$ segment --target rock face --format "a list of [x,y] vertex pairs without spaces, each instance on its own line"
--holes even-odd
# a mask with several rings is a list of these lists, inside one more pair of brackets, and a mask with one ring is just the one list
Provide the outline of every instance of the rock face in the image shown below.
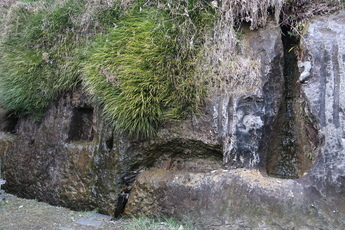
[[[305,71],[309,71],[308,66],[300,63],[311,63],[298,60],[300,55],[296,55],[296,52],[291,52],[298,41],[294,36],[289,35],[289,31],[287,27],[282,27],[282,41],[284,45],[284,55],[283,68],[284,82],[283,99],[274,123],[265,150],[266,154],[265,169],[270,176],[285,178],[299,178],[305,173],[309,171],[315,159],[313,156],[320,144],[322,137],[317,126],[314,116],[309,111],[309,106],[305,99],[301,96],[300,87],[302,83],[306,81],[306,75]],[[302,75],[303,80],[300,79]]]
[[9,190],[23,196],[31,198],[35,198],[59,205],[68,203],[72,208],[83,207],[88,201],[91,193],[90,188],[84,186],[84,182],[93,180],[91,173],[91,158],[94,146],[90,142],[93,138],[94,133],[93,122],[93,109],[79,91],[63,98],[53,106],[48,112],[41,123],[35,123],[30,117],[19,120],[15,127],[15,132],[1,133],[1,146],[7,146],[2,152],[2,156],[4,164],[2,169],[4,177],[9,179],[7,187]]
[[284,80],[282,69],[283,54],[282,56],[283,45],[281,41],[281,32],[275,22],[269,22],[265,28],[254,31],[248,29],[243,29],[242,34],[243,38],[239,43],[238,54],[230,54],[225,51],[233,39],[228,35],[233,33],[230,28],[225,28],[216,36],[220,38],[214,46],[210,46],[207,54],[210,58],[209,63],[215,62],[214,59],[219,60],[219,64],[210,67],[215,70],[213,74],[218,75],[219,81],[215,80],[215,85],[212,89],[211,101],[207,113],[212,115],[211,121],[212,126],[212,130],[222,145],[223,151],[223,162],[226,168],[250,167],[255,168],[259,167],[265,160],[265,156],[260,153],[260,149],[265,149],[269,134],[271,133],[282,99],[283,85]]
[[245,39],[243,52],[247,57],[257,61],[259,70],[255,80],[257,82],[255,87],[244,92],[237,92],[230,89],[226,89],[230,92],[236,92],[232,95],[233,103],[233,108],[229,107],[227,111],[233,111],[233,119],[229,119],[228,122],[232,123],[232,130],[227,130],[223,135],[230,137],[230,140],[224,144],[225,164],[231,168],[244,167],[258,167],[264,156],[260,156],[259,149],[263,147],[267,139],[265,139],[269,132],[279,108],[282,98],[282,84],[283,82],[281,64],[282,58],[281,52],[282,47],[279,29],[272,24],[264,29],[260,29],[256,32],[248,31],[244,33]]
[[275,178],[263,177],[260,172],[253,170],[234,169],[236,170],[219,170],[208,173],[188,173],[163,171],[159,170],[143,172],[137,179],[126,208],[127,213],[139,215],[144,213],[148,215],[158,212],[177,217],[183,220],[191,219],[197,223],[197,229],[299,229],[343,229],[344,225],[343,221],[344,213],[341,206],[334,207],[334,203],[324,199],[314,193],[305,189],[299,181],[290,180],[279,180]]
[[[173,133],[162,130],[160,136],[154,140],[131,140],[122,136],[117,135],[103,122],[100,114],[81,89],[68,94],[52,105],[41,122],[34,122],[32,118],[28,117],[17,120],[9,118],[4,118],[1,123],[0,144],[1,169],[3,177],[8,181],[5,187],[7,191],[28,198],[33,198],[54,204],[80,210],[97,208],[104,213],[113,215],[118,201],[118,197],[125,185],[122,179],[123,175],[134,170],[138,170],[148,167],[155,167],[174,170],[186,170],[194,172],[204,172],[220,168],[222,163],[222,155],[220,145],[206,135],[197,135],[197,129],[203,129],[208,124],[200,122],[195,130],[192,125],[186,123],[174,128]],[[181,134],[184,129],[192,129],[184,135]]]
[[345,119],[344,115],[345,103],[345,94],[344,90],[345,84],[345,80],[344,76],[345,70],[345,44],[342,42],[345,37],[345,12],[340,13],[326,17],[321,17],[313,20],[310,24],[306,35],[302,45],[305,49],[303,59],[311,61],[311,66],[310,77],[307,83],[302,86],[301,93],[306,99],[310,107],[310,111],[316,119],[316,123],[321,132],[324,136],[324,142],[317,155],[318,160],[310,172],[310,176],[314,182],[318,182],[313,185],[321,194],[325,195],[334,193],[340,196],[344,193],[345,152],[344,151],[345,141],[344,137],[345,129]]
[[[103,122],[100,114],[81,90],[68,94],[52,105],[41,122],[35,123],[29,116],[18,121],[8,118],[2,124],[1,145],[2,149],[1,154],[4,164],[2,168],[3,174],[7,181],[6,190],[28,198],[34,198],[54,204],[77,209],[90,209],[97,208],[102,212],[113,215],[118,203],[118,196],[127,185],[122,181],[122,176],[130,172],[150,168],[198,173],[205,173],[222,168],[224,163],[228,168],[245,167],[259,167],[265,156],[260,156],[259,149],[264,147],[267,140],[266,136],[271,130],[281,99],[283,78],[281,64],[282,60],[280,30],[274,23],[270,23],[267,28],[256,31],[244,30],[245,38],[238,58],[240,64],[237,69],[228,69],[228,64],[235,64],[227,54],[214,52],[229,42],[226,35],[227,31],[223,31],[222,39],[211,52],[224,60],[219,67],[231,79],[232,70],[238,71],[238,76],[228,84],[223,81],[212,90],[211,101],[205,109],[205,116],[194,118],[178,124],[167,124],[153,140],[134,140],[116,134]],[[245,79],[250,74],[250,82]]]
[[[121,211],[125,202],[120,202],[119,195],[133,186],[122,180],[130,173],[142,171],[134,184],[124,213],[138,215],[158,212],[178,217],[194,219],[200,229],[293,229],[345,229],[345,195],[344,108],[345,98],[341,89],[344,85],[345,48],[343,42],[345,35],[345,12],[330,16],[314,18],[302,43],[304,52],[301,57],[292,57],[291,62],[286,59],[286,45],[281,36],[281,28],[269,21],[265,27],[254,31],[244,28],[235,53],[230,53],[232,27],[225,27],[216,35],[217,39],[207,43],[205,69],[210,69],[212,78],[211,94],[203,115],[178,123],[166,124],[154,139],[135,139],[115,133],[102,118],[101,112],[91,102],[81,88],[62,97],[51,105],[41,122],[35,122],[30,116],[18,120],[5,116],[0,110],[0,142],[1,174],[7,182],[4,188],[9,192],[76,209],[97,209],[106,214],[114,215],[115,209]],[[295,152],[280,154],[285,139],[281,137],[286,127],[293,127],[291,142]],[[298,61],[312,64],[307,81],[302,84],[293,84],[305,70],[298,68]],[[294,180],[268,177],[268,175],[282,177],[299,178]],[[293,169],[287,173],[283,170],[291,165]],[[286,126],[286,116],[293,126]],[[292,76],[286,67],[291,65]]]
[[[313,119],[313,129],[308,132],[310,139],[318,142],[312,156],[315,163],[309,172],[301,178],[296,180],[288,180],[271,178],[264,176],[256,170],[240,169],[225,171],[220,170],[204,174],[158,171],[147,171],[141,174],[135,184],[125,212],[137,214],[144,213],[149,214],[157,211],[182,218],[189,217],[200,223],[199,229],[345,229],[345,199],[344,172],[345,168],[344,135],[344,97],[342,89],[344,85],[345,52],[343,40],[345,35],[345,13],[341,12],[332,16],[315,18],[310,24],[302,44],[304,52],[301,61],[311,61],[310,79],[301,86],[297,86],[300,98],[306,106],[301,108],[309,119]],[[315,134],[323,137],[315,139]]]

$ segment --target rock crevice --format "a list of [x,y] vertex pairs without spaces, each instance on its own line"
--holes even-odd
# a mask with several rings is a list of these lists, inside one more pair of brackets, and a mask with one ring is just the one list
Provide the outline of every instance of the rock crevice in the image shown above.
[[[123,205],[118,198],[127,185],[123,180],[124,175],[143,170],[134,184],[125,209],[126,214],[151,214],[157,212],[182,218],[191,216],[196,222],[201,221],[201,228],[224,229],[262,228],[303,229],[321,227],[327,229],[343,229],[345,225],[344,181],[345,157],[344,149],[345,141],[345,95],[341,89],[345,87],[344,75],[345,47],[343,43],[345,36],[345,13],[341,12],[330,16],[316,17],[310,24],[301,45],[303,52],[299,57],[288,57],[287,53],[292,47],[282,43],[281,30],[277,24],[269,20],[264,28],[252,30],[245,24],[234,54],[228,51],[233,48],[233,27],[224,27],[216,33],[217,38],[205,43],[205,61],[202,65],[210,75],[210,99],[205,106],[203,116],[193,117],[181,122],[167,122],[154,139],[132,138],[114,131],[102,117],[102,111],[95,107],[83,90],[78,89],[62,97],[56,103],[52,103],[41,123],[29,116],[16,120],[8,119],[1,123],[0,143],[1,173],[7,181],[4,189],[24,197],[37,199],[75,209],[98,209],[103,213],[113,215],[117,207]],[[300,75],[307,69],[305,64],[303,70],[298,68],[298,62],[311,62],[308,79],[299,80]],[[265,174],[294,179],[285,179],[269,177]],[[285,143],[289,131],[293,133]],[[294,84],[298,79],[302,84]]]

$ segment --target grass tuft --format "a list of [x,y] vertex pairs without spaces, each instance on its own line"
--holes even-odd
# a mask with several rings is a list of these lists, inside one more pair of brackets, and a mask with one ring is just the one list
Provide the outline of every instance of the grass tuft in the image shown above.
[[[86,1],[82,0],[70,0],[66,1],[19,1],[8,9],[7,20],[2,20],[0,25],[4,28],[4,32],[1,37],[0,50],[0,97],[6,110],[15,112],[19,117],[28,114],[33,115],[36,120],[40,120],[44,114],[45,110],[51,101],[55,99],[60,95],[76,87],[81,81],[82,70],[81,63],[82,61],[79,50],[87,44],[89,34],[100,31],[99,26],[108,27],[108,24],[112,23],[112,19],[105,21],[92,21],[93,16],[98,19],[100,14],[106,12],[105,8],[94,10],[91,13]],[[119,11],[118,7],[114,6],[108,16],[113,15],[116,10]],[[86,23],[86,15],[89,16]]]
[[206,29],[211,27],[215,17],[215,11],[203,1],[182,2],[178,1],[158,1],[150,6],[140,3],[130,10],[116,28],[110,29],[106,36],[100,36],[86,53],[88,60],[85,65],[85,84],[88,90],[98,98],[103,105],[106,117],[112,121],[117,129],[136,136],[150,136],[156,133],[161,124],[173,119],[182,119],[192,113],[196,113],[202,104],[207,94],[204,79],[194,74],[198,60],[198,53],[202,49]]
[[104,3],[95,3],[86,0],[46,1],[26,1],[15,2],[8,10],[7,20],[1,20],[1,25],[4,29],[0,42],[0,97],[7,111],[14,111],[19,117],[30,113],[39,121],[50,102],[82,83],[103,108],[105,116],[113,123],[116,129],[131,135],[148,137],[155,134],[162,124],[171,120],[182,119],[191,114],[198,112],[207,95],[205,81],[200,75],[196,75],[196,67],[201,58],[200,54],[207,34],[215,21],[217,13],[209,1],[203,0],[179,1],[167,0],[108,1]]
[[81,6],[77,4],[71,7],[71,1],[60,7],[49,6],[39,2],[31,4],[19,4],[11,9],[11,17],[7,23],[8,26],[0,47],[0,72],[1,76],[0,81],[0,95],[8,111],[14,110],[19,115],[33,114],[37,120],[41,118],[45,109],[51,100],[55,99],[61,92],[71,89],[77,85],[80,80],[78,80],[80,73],[79,62],[75,57],[79,46],[77,34],[73,30],[73,24],[71,20],[73,16],[80,14]]

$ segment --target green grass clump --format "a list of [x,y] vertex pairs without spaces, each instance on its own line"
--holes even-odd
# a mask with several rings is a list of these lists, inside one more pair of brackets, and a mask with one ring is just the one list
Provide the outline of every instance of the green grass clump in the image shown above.
[[132,134],[144,135],[148,135],[154,131],[162,121],[163,112],[163,108],[166,101],[168,86],[168,82],[163,80],[157,73],[157,69],[163,57],[163,52],[159,49],[162,47],[156,45],[150,31],[156,27],[154,21],[146,18],[147,14],[143,13],[135,16],[129,16],[125,21],[120,24],[121,28],[112,30],[108,33],[106,37],[101,36],[93,48],[89,50],[89,60],[86,64],[86,85],[89,90],[97,95],[103,104],[105,113],[109,119],[113,121],[119,129],[128,131]]
[[[77,34],[73,31],[74,27],[72,20],[73,16],[80,14],[82,7],[81,1],[76,1],[72,8],[72,0],[58,7],[41,3],[23,4],[12,8],[11,17],[9,22],[7,22],[8,27],[2,41],[0,49],[0,96],[5,106],[8,111],[16,111],[18,115],[33,114],[38,120],[43,114],[45,109],[51,100],[55,99],[59,93],[70,89],[76,86],[80,80],[78,80],[80,73],[79,61],[75,58],[79,46]],[[30,8],[35,6],[36,11]]]
[[110,29],[108,34],[100,36],[87,53],[88,59],[85,63],[85,84],[90,92],[97,96],[104,107],[104,113],[114,124],[119,131],[127,131],[130,135],[143,136],[150,136],[155,133],[161,124],[172,119],[181,119],[189,114],[197,112],[206,96],[206,88],[203,77],[194,75],[198,60],[198,56],[203,44],[205,31],[211,27],[215,17],[215,13],[209,5],[202,1],[192,1],[188,2],[176,1],[157,1],[150,6],[138,3],[137,7],[132,8],[117,26],[117,28]]
[[4,31],[0,38],[0,92],[1,102],[7,111],[13,111],[19,116],[31,114],[39,121],[50,102],[80,84],[84,84],[90,93],[94,95],[97,102],[103,107],[104,113],[117,129],[131,135],[147,137],[153,135],[164,122],[176,119],[183,119],[190,114],[197,113],[206,98],[206,88],[204,78],[195,74],[206,35],[212,27],[217,15],[216,9],[212,8],[210,1],[203,0],[177,1],[173,0],[129,1],[125,4],[121,1],[111,1],[104,3],[95,3],[87,0],[33,1],[17,1],[8,10],[7,20],[1,19],[0,24]]
[[[115,17],[116,11],[120,16],[118,4],[107,11],[101,4],[95,11],[85,0],[48,1],[19,1],[8,10],[7,20],[1,19],[3,30],[0,47],[0,95],[1,101],[7,111],[15,112],[19,117],[30,113],[37,121],[42,117],[47,107],[52,100],[56,99],[62,94],[76,87],[81,81],[82,70],[79,50],[86,45],[90,35],[113,23],[117,19],[110,18],[104,21],[104,15]],[[85,21],[85,15],[91,15]]]

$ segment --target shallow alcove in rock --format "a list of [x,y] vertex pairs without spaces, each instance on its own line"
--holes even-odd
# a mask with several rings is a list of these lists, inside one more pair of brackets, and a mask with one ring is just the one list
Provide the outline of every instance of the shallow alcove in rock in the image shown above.
[[82,141],[80,140],[91,141],[93,138],[93,109],[91,108],[74,108],[69,131],[68,134],[68,141]]
[[299,82],[299,77],[305,70],[301,66],[299,58],[296,54],[298,54],[299,37],[293,34],[291,30],[288,26],[282,26],[282,40],[284,47],[284,60],[283,64],[284,82],[284,87],[283,98],[271,136],[267,151],[266,164],[266,168],[268,175],[283,178],[298,178],[310,170],[312,164],[316,157],[315,152],[320,143],[319,131],[313,126],[317,126],[316,121],[310,113],[308,104],[300,90],[301,85],[307,82]]
[[221,146],[217,145],[214,146],[205,144],[201,141],[181,139],[177,138],[169,141],[165,143],[155,146],[148,151],[148,154],[153,156],[149,159],[153,161],[146,165],[156,168],[177,171],[200,172],[207,172],[212,170],[221,168],[223,155],[222,156]]
[[150,145],[147,146],[145,151],[135,157],[137,164],[132,165],[132,171],[126,173],[121,177],[122,183],[122,188],[118,196],[114,217],[118,218],[122,216],[125,210],[128,199],[133,185],[140,174],[145,171],[166,170],[173,173],[175,172],[188,173],[209,173],[213,170],[216,170],[222,168],[223,157],[220,145],[215,145],[207,144],[199,140],[185,139],[181,138],[175,138],[157,141],[153,141]]
[[0,107],[0,132],[3,132],[9,134],[14,134],[17,132],[18,120],[18,116],[17,118],[14,114],[8,113],[4,113]]

